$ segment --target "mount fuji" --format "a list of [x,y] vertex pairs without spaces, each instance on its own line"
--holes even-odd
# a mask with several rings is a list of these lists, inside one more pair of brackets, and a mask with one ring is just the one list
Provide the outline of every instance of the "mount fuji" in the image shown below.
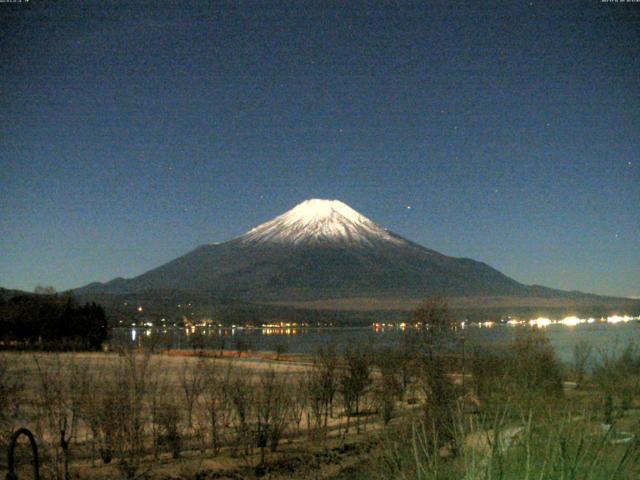
[[521,284],[484,263],[470,259],[450,257],[412,242],[382,227],[338,200],[311,199],[301,203],[285,213],[252,229],[239,237],[223,243],[203,245],[181,257],[131,279],[118,278],[106,283],[93,283],[76,290],[77,294],[86,297],[101,295],[149,295],[153,292],[184,292],[188,294],[261,303],[269,302],[292,305],[315,304],[314,308],[321,308],[350,299],[396,300],[421,299],[434,295],[469,299],[488,298],[586,299],[606,299],[598,296]]
[[148,290],[182,290],[255,300],[312,299],[374,296],[476,295],[522,295],[528,288],[484,264],[468,259],[449,257],[416,244],[383,228],[340,201],[313,199],[301,203],[287,212],[254,228],[240,237],[221,244],[203,245],[181,257],[132,279],[119,278],[104,284],[94,283],[80,289],[80,293],[130,293]]

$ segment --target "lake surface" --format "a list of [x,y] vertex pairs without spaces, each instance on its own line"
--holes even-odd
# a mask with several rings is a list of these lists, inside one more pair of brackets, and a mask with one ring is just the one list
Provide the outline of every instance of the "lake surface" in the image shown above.
[[[161,348],[171,348],[186,349],[191,348],[220,349],[223,344],[225,350],[245,349],[271,351],[280,346],[289,353],[313,353],[319,346],[331,344],[340,349],[358,343],[368,343],[376,347],[396,345],[404,335],[418,334],[412,329],[404,330],[392,327],[363,327],[296,327],[244,329],[240,328],[196,327],[188,328],[117,328],[113,330],[111,343],[115,346],[155,346]],[[627,319],[609,322],[604,319],[589,323],[585,321],[574,325],[558,323],[547,324],[544,320],[538,328],[544,332],[561,360],[569,363],[572,359],[574,346],[582,340],[591,344],[595,352],[620,353],[631,341],[640,346],[640,319]],[[488,323],[482,326],[472,325],[459,329],[456,334],[458,338],[464,338],[466,347],[472,348],[477,345],[489,346],[511,340],[530,325],[526,324],[511,325],[498,323]]]

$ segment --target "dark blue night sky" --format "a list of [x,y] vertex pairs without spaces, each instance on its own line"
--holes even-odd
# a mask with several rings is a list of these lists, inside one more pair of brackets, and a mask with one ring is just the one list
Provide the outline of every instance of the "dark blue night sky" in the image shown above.
[[119,276],[132,277],[205,243],[225,241],[309,198],[337,198],[393,231],[443,253],[482,260],[521,282],[621,296],[640,296],[640,3],[562,2],[354,2],[56,1],[32,0],[26,3],[0,3],[0,286],[32,290],[37,283],[64,289]]

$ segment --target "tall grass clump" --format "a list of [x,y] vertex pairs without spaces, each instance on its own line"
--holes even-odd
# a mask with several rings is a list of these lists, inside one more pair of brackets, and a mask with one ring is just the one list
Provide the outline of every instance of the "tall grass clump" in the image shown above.
[[[538,417],[531,414],[521,424],[513,424],[504,418],[486,423],[480,420],[456,431],[461,447],[457,456],[453,457],[449,452],[434,447],[431,431],[418,421],[411,422],[383,434],[381,444],[381,455],[370,467],[367,478],[395,478],[409,480],[481,480],[527,480],[531,479],[564,480],[637,479],[640,472],[638,463],[640,454],[640,449],[637,441],[617,445],[609,430],[596,429],[587,421],[581,420],[565,411]],[[458,418],[460,428],[466,423],[462,418]]]
[[[445,443],[440,436],[443,430],[433,429],[428,416],[412,415],[380,435],[380,458],[370,464],[369,478],[399,478],[409,480],[452,479],[481,480],[521,480],[537,479],[560,480],[633,479],[640,478],[640,443],[637,438],[639,423],[625,424],[634,432],[622,433],[612,418],[613,425],[603,425],[589,403],[576,403],[576,398],[567,398],[562,391],[562,368],[541,331],[526,331],[505,346],[488,350],[475,350],[472,383],[480,404],[479,413],[465,412],[462,396],[455,400],[448,412],[451,428],[445,431],[451,434]],[[638,352],[630,346],[618,357],[603,356],[594,373],[595,383],[602,386],[597,395],[610,393],[621,407],[631,385],[638,385]]]

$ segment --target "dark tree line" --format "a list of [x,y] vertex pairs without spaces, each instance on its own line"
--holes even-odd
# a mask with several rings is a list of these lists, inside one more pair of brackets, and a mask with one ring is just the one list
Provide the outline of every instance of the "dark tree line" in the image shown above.
[[103,308],[95,303],[88,303],[81,305],[71,297],[61,297],[53,295],[17,295],[7,300],[0,301],[0,340],[5,346],[32,347],[54,349],[76,348],[98,350],[107,338],[108,334],[107,319]]

